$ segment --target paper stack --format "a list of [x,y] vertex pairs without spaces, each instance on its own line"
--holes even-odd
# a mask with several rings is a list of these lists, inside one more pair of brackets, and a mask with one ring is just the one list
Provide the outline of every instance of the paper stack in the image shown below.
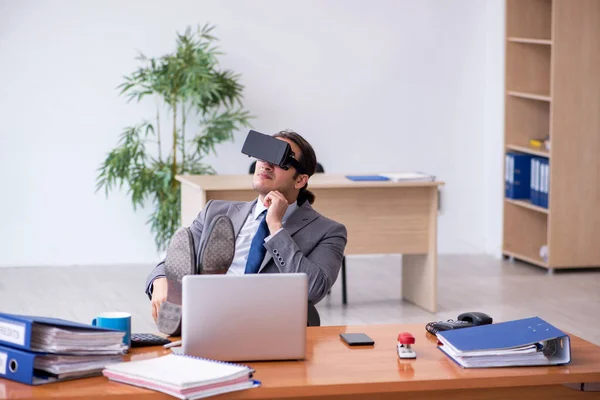
[[48,325],[34,324],[32,328],[31,350],[34,351],[58,354],[83,355],[106,355],[123,354],[127,349],[123,342],[124,332],[116,331],[90,330],[91,326],[81,327],[57,327]]
[[184,355],[170,354],[162,357],[113,364],[104,369],[103,374],[111,380],[162,392],[181,399],[197,399],[259,386],[260,383],[251,379],[254,371],[247,366],[194,357]]
[[35,369],[44,371],[66,379],[68,377],[76,377],[82,374],[86,375],[92,373],[98,376],[106,366],[113,363],[121,362],[124,358],[120,355],[108,356],[80,356],[58,355],[47,354],[47,355],[39,356],[35,358],[34,365]]
[[382,173],[378,175],[388,178],[392,181],[399,182],[407,181],[405,182],[431,181],[435,181],[436,176],[420,172],[398,172],[394,173]]

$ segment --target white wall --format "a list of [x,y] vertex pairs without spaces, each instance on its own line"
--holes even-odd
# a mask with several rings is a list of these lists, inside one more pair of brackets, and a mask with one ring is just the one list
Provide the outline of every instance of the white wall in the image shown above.
[[492,1],[488,0],[486,14],[486,78],[484,103],[485,101],[485,119],[484,164],[485,176],[484,191],[485,197],[484,222],[485,252],[500,258],[502,241],[503,164],[504,144],[504,89],[505,51],[505,2],[496,0]]
[[[213,23],[223,51],[222,66],[240,72],[245,89],[245,106],[257,117],[252,124],[264,133],[292,127],[310,140],[327,172],[354,173],[416,169],[431,172],[447,183],[443,190],[443,211],[439,220],[439,250],[443,253],[496,252],[499,247],[501,147],[503,46],[503,0],[480,0],[275,1],[211,0],[197,1],[0,1],[0,175],[1,181],[0,266],[96,264],[155,262],[157,256],[146,220],[149,210],[133,213],[126,194],[115,194],[108,198],[94,193],[96,170],[124,127],[153,116],[153,104],[127,104],[115,88],[136,66],[136,48],[153,57],[173,50],[175,33],[189,25]],[[246,173],[250,161],[239,153],[245,132],[238,132],[235,143],[223,144],[209,161],[221,174]]]

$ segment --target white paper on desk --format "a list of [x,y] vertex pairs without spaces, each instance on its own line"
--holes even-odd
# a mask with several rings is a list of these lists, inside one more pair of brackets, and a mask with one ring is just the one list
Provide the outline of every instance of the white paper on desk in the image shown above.
[[517,356],[530,353],[538,353],[537,347],[533,344],[527,345],[504,349],[499,349],[475,351],[468,351],[464,352],[459,350],[444,338],[438,336],[438,340],[443,344],[445,352],[453,356],[466,357],[493,356],[506,356],[517,355]]
[[119,331],[107,331],[93,330],[87,331],[79,328],[61,327],[39,324],[32,324],[31,350],[40,352],[49,353],[80,355],[111,355],[124,354],[128,347],[121,341],[125,332]]
[[435,176],[429,174],[413,171],[407,172],[382,173],[378,175],[386,177],[393,181],[399,182],[406,181],[435,181]]
[[539,351],[532,353],[529,352],[522,355],[518,355],[515,353],[497,355],[481,356],[459,356],[453,355],[449,352],[449,348],[444,345],[438,347],[444,352],[451,356],[459,365],[469,368],[495,367],[526,366],[550,365],[549,359],[545,356],[543,352]]
[[41,355],[35,358],[34,363],[34,368],[39,369],[54,374],[59,375],[89,371],[100,370],[110,364],[124,361],[122,355],[107,355],[91,356],[55,355],[49,354],[47,355]]
[[438,336],[438,340],[443,344],[439,348],[453,358],[463,367],[474,368],[502,366],[519,366],[550,365],[549,359],[544,355],[543,351],[539,351],[536,345],[532,344],[502,349],[498,349],[475,351],[461,351],[459,350],[442,337]]

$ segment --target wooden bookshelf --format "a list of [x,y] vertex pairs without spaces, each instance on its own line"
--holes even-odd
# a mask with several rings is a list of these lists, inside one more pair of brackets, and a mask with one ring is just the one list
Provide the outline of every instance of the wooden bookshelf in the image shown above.
[[518,152],[532,155],[540,157],[550,158],[551,156],[550,151],[544,149],[540,149],[534,148],[524,144],[519,145],[507,144],[506,147],[508,150],[512,150]]
[[[504,150],[548,158],[550,166],[548,208],[538,207],[526,199],[506,199],[503,203],[503,254],[547,269],[600,268],[600,155],[600,67],[600,49],[597,38],[600,38],[600,0],[506,0],[505,137]],[[529,139],[542,139],[548,136],[551,140],[551,150],[529,147]],[[541,246],[547,246],[547,257],[541,258],[540,252]]]
[[506,9],[506,31],[507,37],[518,37],[547,40],[552,40],[552,19],[553,13],[552,0],[507,0]]
[[531,44],[548,45],[552,45],[552,40],[540,39],[525,38],[519,37],[509,37],[506,39],[510,42],[518,43]]
[[506,85],[510,90],[512,95],[535,100],[550,101],[550,76],[551,54],[552,47],[526,43],[522,43],[508,42],[506,48]]
[[525,99],[544,101],[549,102],[551,101],[551,96],[547,95],[532,93],[513,91],[508,91],[508,95]]
[[543,207],[540,207],[531,203],[531,201],[527,200],[520,200],[510,199],[506,198],[505,201],[512,204],[522,207],[530,209],[541,213],[548,214],[548,209]]

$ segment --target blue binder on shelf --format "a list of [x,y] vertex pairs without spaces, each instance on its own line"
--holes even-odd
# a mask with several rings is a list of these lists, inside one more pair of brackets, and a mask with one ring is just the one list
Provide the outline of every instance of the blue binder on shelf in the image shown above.
[[43,327],[51,327],[67,329],[72,329],[83,332],[116,332],[124,336],[125,332],[118,331],[111,329],[94,326],[55,318],[51,318],[0,313],[0,345],[8,346],[13,348],[31,351],[38,350],[32,346],[32,339],[34,335],[34,325],[40,325]]
[[550,176],[549,160],[545,158],[535,157],[531,159],[530,197],[531,203],[539,207],[548,208],[549,201],[548,197],[549,191],[549,174]]
[[506,198],[515,199],[529,199],[531,195],[530,192],[531,168],[531,163],[532,155],[509,152],[505,156],[505,194]]
[[533,205],[538,205],[538,195],[537,191],[538,173],[537,164],[538,166],[538,159],[534,157],[531,160],[531,165],[530,188],[530,200]]
[[541,174],[542,178],[541,187],[541,206],[548,209],[548,204],[549,182],[549,163],[548,159],[541,159],[541,168],[542,172]]
[[524,319],[454,330],[442,331],[437,334],[438,340],[442,343],[438,348],[463,368],[474,368],[563,365],[571,362],[570,340],[569,336],[539,317],[533,317]]

